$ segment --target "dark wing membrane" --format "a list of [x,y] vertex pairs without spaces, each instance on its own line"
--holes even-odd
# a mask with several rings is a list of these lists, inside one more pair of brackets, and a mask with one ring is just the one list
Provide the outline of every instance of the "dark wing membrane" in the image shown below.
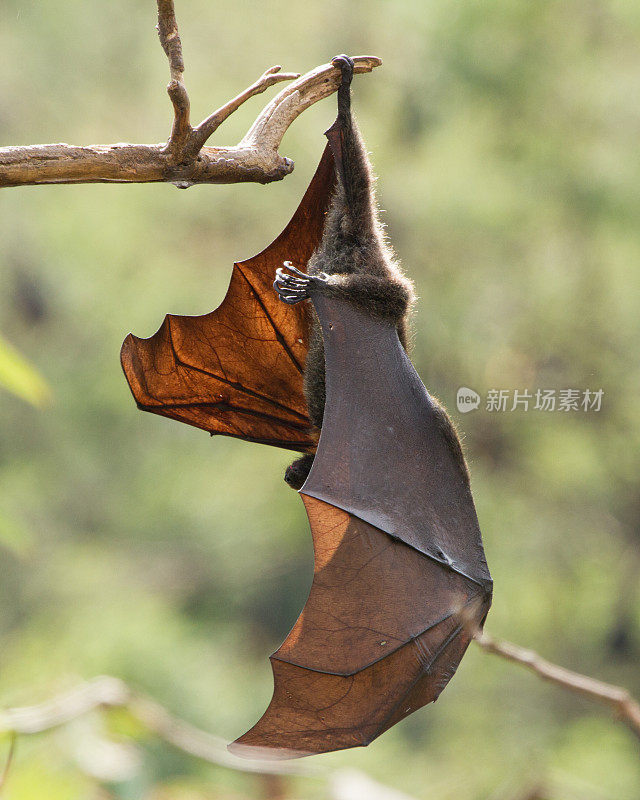
[[317,458],[302,491],[350,512],[489,590],[491,585],[475,508],[464,466],[451,439],[454,435],[445,416],[428,393],[400,343],[394,327],[337,298],[318,297],[313,299],[323,330],[326,364],[326,408]]
[[201,316],[167,316],[156,334],[145,340],[129,334],[122,347],[121,362],[134,398],[141,409],[179,420],[216,434],[222,434],[305,452],[314,451],[316,443],[311,428],[303,392],[303,375],[308,345],[308,310],[305,304],[289,307],[280,302],[273,288],[276,270],[286,259],[303,271],[321,239],[325,216],[335,181],[333,158],[327,146],[316,172],[292,220],[276,240],[261,253],[248,260],[234,264],[232,278],[224,301],[214,312]]
[[394,327],[337,298],[313,296],[325,343],[327,397],[321,436],[313,466],[302,491],[314,540],[315,574],[308,601],[287,639],[273,656],[274,694],[268,710],[252,729],[231,746],[238,754],[289,757],[364,745],[417,708],[436,699],[457,668],[475,630],[482,625],[491,603],[491,583],[466,473],[442,417],[405,354]]
[[241,755],[290,757],[366,745],[399,720],[438,697],[462,658],[475,628],[481,624],[490,603],[478,585],[349,513],[311,497],[303,497],[310,521],[315,551],[315,575],[308,600],[290,635],[271,658],[274,677],[274,696],[265,714],[253,728],[230,747]]

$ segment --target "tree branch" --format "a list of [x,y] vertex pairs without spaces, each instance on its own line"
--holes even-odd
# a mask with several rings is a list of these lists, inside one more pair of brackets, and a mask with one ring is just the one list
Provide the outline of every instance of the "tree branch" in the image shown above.
[[65,693],[37,705],[7,710],[0,713],[0,734],[9,734],[13,738],[22,735],[38,734],[66,724],[96,709],[103,708],[125,708],[148,730],[183,752],[216,765],[251,773],[315,776],[322,774],[315,768],[308,764],[243,759],[233,755],[227,749],[227,742],[222,738],[201,730],[173,716],[160,704],[135,692],[119,679],[108,676],[101,676],[91,680]]
[[183,82],[184,64],[181,42],[176,19],[173,0],[157,0],[158,14],[158,20],[157,29],[160,42],[169,61],[171,81]]
[[281,65],[276,65],[268,70],[253,84],[243,92],[210,115],[195,129],[190,146],[197,154],[209,138],[225,120],[247,100],[256,95],[263,92],[272,85],[277,82],[288,80],[294,80],[300,77],[300,73],[280,73]]
[[610,707],[616,716],[628,726],[636,737],[640,738],[640,706],[626,689],[606,683],[556,665],[542,658],[535,652],[504,641],[500,642],[484,632],[477,632],[474,637],[476,642],[484,651],[501,657],[513,663],[519,664],[527,668],[544,680],[549,681],[565,689]]
[[[9,764],[18,736],[42,733],[70,722],[94,710],[102,708],[124,708],[148,730],[183,752],[213,764],[241,771],[266,775],[296,775],[312,777],[334,777],[338,774],[308,763],[292,762],[286,763],[269,760],[250,760],[233,756],[227,749],[225,740],[202,730],[174,716],[156,701],[135,692],[119,679],[107,675],[89,681],[63,694],[37,705],[0,711],[0,733],[11,737]],[[542,678],[573,692],[609,706],[628,726],[640,739],[640,707],[625,689],[599,681],[550,663],[534,652],[506,642],[499,642],[488,634],[479,632],[474,637],[477,644],[485,651],[526,667]],[[336,790],[335,797],[346,797],[347,793]],[[6,777],[7,765],[0,786]]]
[[[323,765],[295,761],[289,762],[240,758],[231,754],[224,739],[202,730],[172,715],[162,705],[151,699],[135,692],[122,681],[110,676],[101,676],[93,679],[65,693],[37,705],[0,711],[0,735],[10,735],[9,753],[0,783],[0,791],[8,775],[18,736],[46,732],[77,719],[94,710],[109,708],[124,708],[146,729],[184,753],[208,762],[214,765],[264,776],[295,776],[331,779],[330,796],[336,800],[350,800],[354,797],[366,796],[380,800],[398,800],[400,793],[373,781],[358,770],[332,770]],[[412,800],[408,796],[402,795],[402,800]]]
[[[271,67],[253,84],[193,128],[190,122],[190,101],[184,81],[184,62],[173,0],[157,0],[159,40],[168,58],[171,79],[167,89],[175,113],[170,137],[165,144],[123,144],[76,146],[61,143],[0,148],[0,187],[32,185],[108,182],[117,183],[169,182],[183,188],[202,183],[269,182],[282,179],[293,170],[293,161],[279,155],[278,148],[289,125],[308,107],[336,91],[341,81],[341,71],[330,64],[322,65],[299,78],[299,73],[282,73],[279,66]],[[204,143],[222,123],[246,101],[276,83],[295,80],[265,107],[241,142],[234,146],[208,147]],[[355,73],[369,72],[381,64],[381,59],[371,56],[355,57]]]
[[170,73],[170,82],[167,88],[168,93],[174,107],[174,121],[167,147],[173,154],[178,156],[192,132],[190,121],[190,103],[183,76],[184,68],[181,40],[179,35],[173,0],[157,0],[158,18],[157,30],[161,45],[169,61]]

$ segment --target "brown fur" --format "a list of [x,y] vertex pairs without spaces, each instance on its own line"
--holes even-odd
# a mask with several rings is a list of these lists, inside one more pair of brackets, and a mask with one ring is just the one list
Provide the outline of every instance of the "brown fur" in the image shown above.
[[[309,261],[307,272],[313,276],[323,272],[331,277],[329,287],[332,294],[342,296],[373,315],[387,319],[397,325],[402,344],[406,346],[408,313],[413,300],[413,288],[411,283],[402,273],[389,246],[384,239],[377,213],[371,168],[360,134],[354,122],[343,128],[343,161],[345,165],[345,185],[339,181],[328,211],[321,245]],[[319,429],[322,424],[325,400],[325,365],[323,339],[319,324],[314,314],[305,373],[305,393],[312,422]]]
[[[349,113],[342,121],[342,150],[344,174],[338,182],[327,216],[321,244],[308,263],[307,272],[312,275],[323,273],[331,277],[323,291],[347,299],[372,315],[386,319],[395,324],[403,347],[407,346],[408,318],[414,298],[412,283],[403,274],[389,245],[385,240],[378,217],[371,166],[357,126]],[[319,323],[314,312],[304,379],[304,387],[310,418],[315,428],[322,428],[325,403],[325,362],[323,338]],[[444,409],[436,403],[439,426],[466,475],[466,466],[457,434]],[[313,455],[306,455],[292,463],[285,474],[285,481],[298,490],[305,481],[313,462]]]

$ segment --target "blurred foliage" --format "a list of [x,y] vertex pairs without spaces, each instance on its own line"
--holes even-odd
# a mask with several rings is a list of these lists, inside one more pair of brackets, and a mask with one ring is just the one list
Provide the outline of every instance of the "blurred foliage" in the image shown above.
[[40,406],[48,401],[50,393],[49,388],[36,370],[5,340],[0,335],[0,386],[12,392],[18,396],[36,406]]
[[[341,52],[379,54],[385,67],[356,81],[355,106],[380,179],[379,194],[389,234],[421,297],[414,322],[414,361],[427,386],[449,406],[462,429],[496,594],[488,628],[569,667],[621,684],[640,696],[640,609],[638,603],[640,392],[637,351],[640,339],[638,102],[640,6],[630,0],[546,0],[519,4],[504,0],[379,0],[284,2],[177,0],[194,119],[203,117],[275,63],[303,72]],[[301,502],[281,481],[288,453],[220,438],[136,411],[118,364],[119,345],[130,330],[150,336],[167,312],[199,315],[217,306],[224,294],[233,261],[261,250],[288,221],[317,163],[335,107],[330,99],[304,113],[286,135],[281,152],[295,159],[296,171],[279,184],[199,187],[183,192],[165,185],[49,187],[4,190],[0,196],[0,328],[53,387],[54,401],[40,410],[0,393],[0,705],[31,704],[98,672],[118,675],[194,723],[232,739],[257,719],[271,695],[268,653],[278,645],[304,603],[312,572],[311,542]],[[319,763],[362,769],[375,779],[423,800],[509,800],[536,784],[548,799],[633,800],[640,784],[637,740],[601,710],[473,648],[437,704],[414,715],[365,750],[327,755]],[[0,7],[0,143],[162,141],[170,128],[167,65],[154,33],[153,0],[5,0]],[[135,770],[95,774],[78,748],[88,735],[70,728],[20,741],[5,792],[13,800],[87,798],[239,798],[268,796],[259,779],[202,764],[136,732],[116,727],[140,756]],[[457,387],[605,389],[599,413],[454,412]],[[264,99],[258,97],[229,119],[213,138],[220,144],[239,140]],[[299,780],[287,784],[287,796],[327,797],[322,783]]]

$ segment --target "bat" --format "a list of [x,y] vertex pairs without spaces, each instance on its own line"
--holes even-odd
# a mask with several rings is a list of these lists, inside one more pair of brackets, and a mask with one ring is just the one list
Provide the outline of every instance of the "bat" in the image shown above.
[[333,60],[344,76],[338,95],[338,118],[327,134],[329,142],[313,180],[292,220],[275,242],[257,257],[235,265],[227,297],[216,311],[201,317],[168,317],[150,340],[127,336],[121,353],[124,371],[138,407],[222,434],[296,450],[305,454],[288,469],[288,482],[300,487],[314,542],[314,578],[306,604],[286,640],[271,657],[275,688],[270,705],[255,726],[229,746],[232,751],[247,757],[289,758],[365,745],[412,712],[437,698],[455,671],[475,631],[481,627],[491,604],[492,588],[464,459],[455,430],[440,404],[427,392],[404,350],[406,317],[412,293],[382,238],[377,220],[368,160],[350,111],[351,61],[344,55]]

